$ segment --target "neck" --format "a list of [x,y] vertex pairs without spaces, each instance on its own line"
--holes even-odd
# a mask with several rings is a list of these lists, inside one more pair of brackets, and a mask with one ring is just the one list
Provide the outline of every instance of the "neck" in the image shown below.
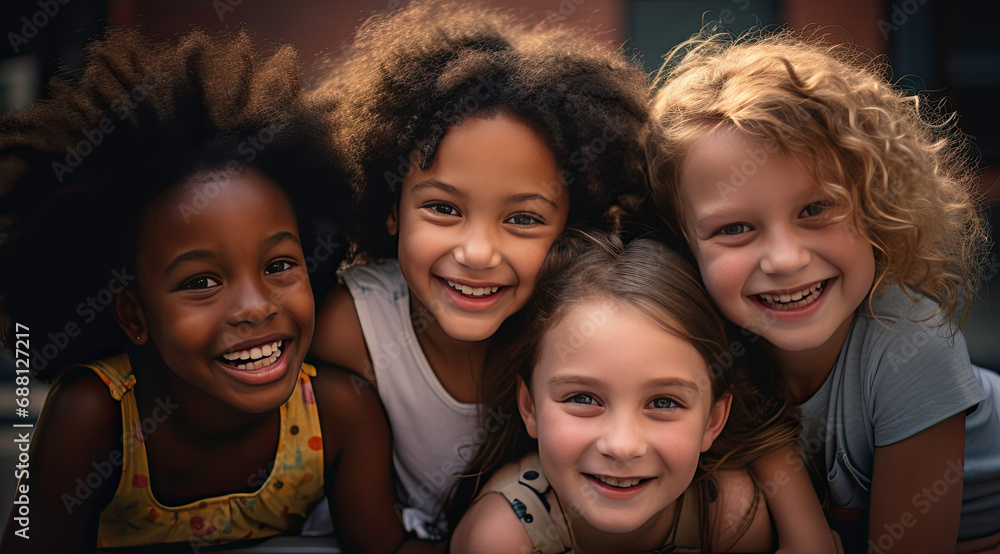
[[586,523],[583,518],[573,512],[562,511],[569,523],[574,551],[579,554],[612,552],[625,553],[646,553],[664,547],[671,533],[679,503],[675,502],[648,520],[638,528],[628,533],[609,533],[595,529]]
[[828,340],[817,348],[800,351],[790,351],[779,349],[765,340],[762,344],[770,359],[774,362],[775,368],[792,395],[795,402],[799,404],[811,398],[820,388],[833,370],[855,318],[851,317],[846,319]]
[[243,412],[216,400],[180,378],[166,367],[158,358],[152,359],[148,356],[130,354],[130,358],[135,361],[132,368],[137,380],[136,398],[141,416],[167,428],[181,432],[192,442],[202,442],[215,446],[242,439],[257,432],[275,418],[276,411],[254,414]]
[[[486,361],[486,356],[490,343],[490,339],[474,342],[458,340],[447,334],[435,320],[431,320],[414,329],[418,342],[431,368],[446,391],[459,402],[468,403],[480,402],[479,390]],[[411,310],[416,310],[415,301],[411,294]]]

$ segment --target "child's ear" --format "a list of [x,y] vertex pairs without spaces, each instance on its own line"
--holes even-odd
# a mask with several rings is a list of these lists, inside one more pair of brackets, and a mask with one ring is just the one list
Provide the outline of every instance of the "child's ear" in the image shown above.
[[135,292],[131,289],[126,289],[114,297],[114,309],[116,319],[119,325],[133,343],[137,345],[141,345],[145,343],[148,337],[147,328],[144,314]]
[[701,452],[707,451],[721,432],[728,419],[732,401],[732,394],[726,391],[719,399],[715,401],[711,409],[707,423],[701,447]]
[[387,218],[386,222],[386,226],[388,233],[392,236],[396,236],[398,232],[398,202],[393,204],[392,208]]
[[528,433],[531,437],[537,439],[538,437],[537,433],[536,420],[534,412],[534,406],[531,394],[523,380],[518,378],[518,408]]

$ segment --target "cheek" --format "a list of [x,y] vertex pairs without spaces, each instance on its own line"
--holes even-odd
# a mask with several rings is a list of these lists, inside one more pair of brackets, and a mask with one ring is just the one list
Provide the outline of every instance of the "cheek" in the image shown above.
[[516,250],[514,256],[511,261],[518,278],[520,291],[526,294],[530,295],[537,281],[538,274],[551,246],[555,239],[551,241],[540,242],[527,248]]
[[589,427],[587,419],[570,416],[556,409],[542,407],[537,413],[537,425],[539,450],[544,452],[544,456],[552,462],[558,461],[559,465],[571,464],[581,453],[591,441]]
[[285,305],[289,307],[307,339],[311,338],[315,320],[315,305],[309,280],[304,279],[296,285],[286,301]]
[[699,252],[696,257],[698,268],[706,289],[712,298],[718,302],[725,296],[741,290],[748,273],[746,261],[731,253]]
[[663,429],[662,432],[656,433],[658,437],[656,447],[665,463],[673,467],[674,471],[693,472],[697,465],[700,457],[702,442],[704,435],[704,425],[697,422],[687,422],[674,426],[672,430]]
[[146,312],[149,327],[151,336],[161,351],[189,348],[211,329],[215,328],[214,319],[203,309],[184,309],[174,306],[159,306]]

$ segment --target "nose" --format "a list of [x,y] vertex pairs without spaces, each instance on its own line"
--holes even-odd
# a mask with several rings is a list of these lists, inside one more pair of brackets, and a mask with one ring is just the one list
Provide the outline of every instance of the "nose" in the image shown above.
[[489,269],[498,266],[501,261],[501,253],[498,247],[498,237],[488,224],[477,223],[468,225],[460,243],[454,247],[453,255],[458,263],[472,269]]
[[617,462],[625,462],[643,456],[647,450],[647,443],[642,426],[636,417],[631,414],[621,413],[617,414],[608,414],[609,421],[601,436],[596,443],[596,448],[599,453],[613,459]]
[[276,291],[267,286],[263,279],[255,278],[246,278],[237,283],[233,283],[233,297],[232,308],[228,319],[230,324],[236,325],[245,324],[256,326],[261,324],[275,315],[277,303]]
[[760,267],[763,272],[774,275],[790,275],[803,268],[811,262],[811,252],[794,230],[790,229],[774,229],[769,232],[769,239],[764,243],[762,256],[760,262]]

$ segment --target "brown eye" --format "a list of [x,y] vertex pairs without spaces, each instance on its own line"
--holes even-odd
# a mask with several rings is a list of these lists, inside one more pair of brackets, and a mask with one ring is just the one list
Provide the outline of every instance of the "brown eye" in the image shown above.
[[460,215],[457,209],[453,206],[449,204],[443,203],[439,203],[435,204],[432,204],[425,206],[435,212],[443,215],[454,216]]
[[218,280],[206,275],[197,276],[184,282],[180,288],[186,290],[195,290],[212,288],[221,284]]
[[271,274],[283,272],[292,269],[296,264],[286,260],[277,260],[268,264],[265,270],[265,274]]

